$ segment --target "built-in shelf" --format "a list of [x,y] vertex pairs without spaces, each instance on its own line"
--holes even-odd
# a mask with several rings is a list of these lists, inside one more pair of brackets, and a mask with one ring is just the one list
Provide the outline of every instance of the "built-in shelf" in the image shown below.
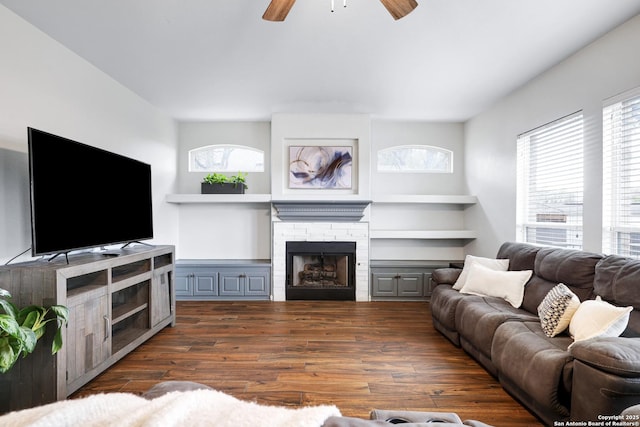
[[470,195],[379,195],[373,197],[373,204],[379,203],[382,204],[384,203],[391,204],[452,204],[471,205],[477,203],[477,197]]
[[477,232],[472,230],[380,230],[372,229],[370,232],[370,238],[373,239],[451,239],[475,239],[477,236]]
[[[269,203],[273,200],[271,194],[167,194],[166,199],[167,203],[182,204],[209,203]],[[386,204],[448,204],[471,205],[477,203],[477,197],[470,195],[379,195],[373,197],[373,203]],[[342,197],[332,195],[330,196],[316,197],[312,201],[361,201],[352,197]],[[311,201],[307,196],[302,198],[286,198],[288,202],[307,202]]]
[[271,194],[169,194],[165,196],[168,203],[181,204],[214,203],[271,203]]

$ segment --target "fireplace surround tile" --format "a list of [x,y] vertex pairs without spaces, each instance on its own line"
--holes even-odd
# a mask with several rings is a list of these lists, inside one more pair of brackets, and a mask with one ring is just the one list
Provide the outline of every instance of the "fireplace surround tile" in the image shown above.
[[369,270],[369,222],[339,222],[335,223],[329,222],[288,222],[274,221],[272,241],[273,297],[275,301],[286,301],[286,241],[350,241],[356,243],[356,258],[355,281],[356,301],[370,301]]

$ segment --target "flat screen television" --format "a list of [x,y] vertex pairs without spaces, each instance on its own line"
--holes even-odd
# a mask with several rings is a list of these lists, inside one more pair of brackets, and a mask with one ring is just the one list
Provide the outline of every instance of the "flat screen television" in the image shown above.
[[151,165],[130,158],[32,128],[28,128],[28,138],[32,247],[32,256],[66,253],[75,250],[144,240],[153,238],[151,175]]

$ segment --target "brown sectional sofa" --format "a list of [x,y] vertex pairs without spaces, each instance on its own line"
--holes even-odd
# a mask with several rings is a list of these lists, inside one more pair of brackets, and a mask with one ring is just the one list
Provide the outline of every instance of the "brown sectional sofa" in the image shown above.
[[[496,258],[509,258],[509,270],[532,270],[533,274],[525,286],[522,305],[517,309],[501,298],[462,293],[452,288],[461,272],[460,268],[437,269],[432,276],[435,286],[430,300],[434,327],[454,344],[461,347],[497,378],[505,389],[549,426],[556,421],[601,421],[603,415],[618,415],[627,407],[640,403],[640,261],[617,256],[608,256],[576,250],[541,247],[520,243],[506,242],[500,248]],[[603,300],[620,307],[633,306],[627,327],[620,337],[594,338],[574,343],[568,331],[551,338],[545,335],[541,326],[537,308],[549,291],[559,283],[563,283],[583,301],[600,296]]]

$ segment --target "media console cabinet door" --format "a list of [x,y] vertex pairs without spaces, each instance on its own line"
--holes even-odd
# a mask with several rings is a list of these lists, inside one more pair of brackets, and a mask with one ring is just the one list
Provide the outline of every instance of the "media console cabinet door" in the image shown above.
[[109,316],[109,301],[107,287],[103,286],[99,289],[84,293],[68,299],[69,317],[65,347],[67,363],[67,384],[69,388],[68,393],[74,392],[74,382],[82,379],[83,375],[91,371],[107,360],[111,354],[111,320]]
[[170,316],[172,312],[171,289],[172,284],[171,282],[172,274],[169,272],[164,272],[154,272],[151,291],[151,326],[154,327],[162,321]]

